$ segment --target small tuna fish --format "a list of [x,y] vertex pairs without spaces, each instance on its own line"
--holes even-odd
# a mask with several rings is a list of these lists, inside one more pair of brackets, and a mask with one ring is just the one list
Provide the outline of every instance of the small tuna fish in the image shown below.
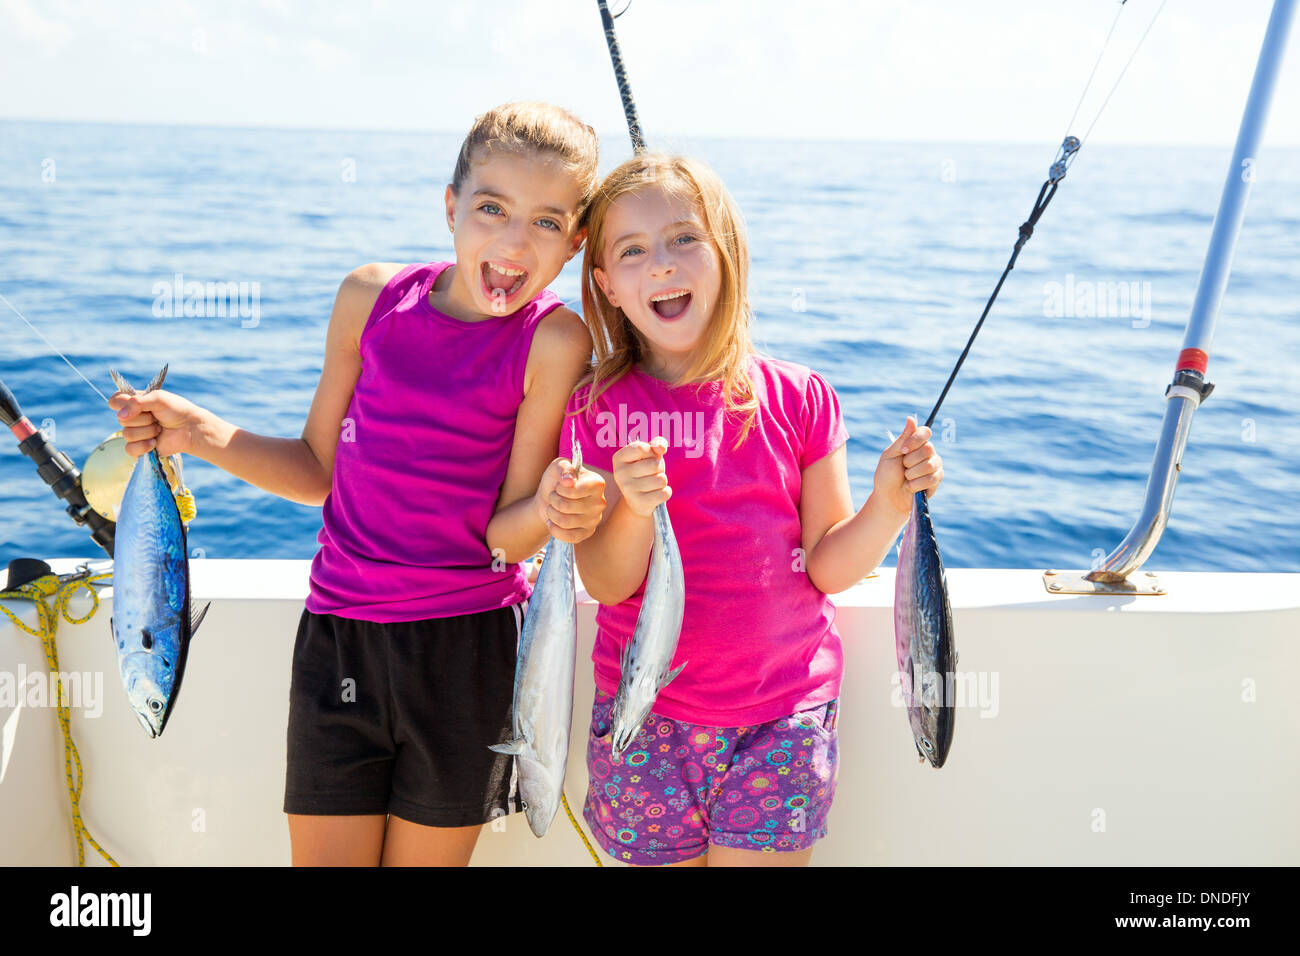
[[955,718],[955,675],[956,651],[945,575],[928,510],[925,491],[914,493],[911,516],[902,538],[895,581],[894,613],[897,663],[908,717],[919,756],[936,768],[943,767],[952,742]]
[[[186,532],[171,488],[155,449],[137,459],[118,513],[114,547],[112,629],[122,681],[133,710],[151,737],[160,736],[173,710],[185,667],[190,640],[211,605],[195,613],[191,603]],[[139,395],[117,372],[109,370],[118,391]],[[144,392],[160,388],[167,372],[166,365]],[[171,457],[178,483],[181,477],[180,455]]]
[[[572,712],[577,640],[577,624],[573,544],[551,539],[529,601],[519,642],[513,701],[513,739],[505,744],[490,746],[491,751],[517,756],[520,792],[529,826],[537,837],[544,837],[559,807],[567,763]],[[582,474],[581,447],[574,437],[573,441],[575,474]]]
[[687,662],[670,671],[682,627],[685,603],[684,575],[680,554],[665,503],[659,503],[653,511],[654,533],[645,587],[633,637],[622,649],[619,686],[612,713],[612,747],[614,755],[621,755],[629,746],[649,714],[659,692],[679,674]]

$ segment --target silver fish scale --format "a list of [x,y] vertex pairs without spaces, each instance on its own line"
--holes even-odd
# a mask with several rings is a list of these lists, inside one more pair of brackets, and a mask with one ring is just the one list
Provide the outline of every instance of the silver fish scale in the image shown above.
[[[573,709],[573,690],[576,666],[577,624],[573,545],[551,538],[529,602],[519,643],[513,702],[513,741],[491,747],[494,751],[516,755],[519,767],[519,786],[530,828],[538,838],[546,834],[560,803],[568,757],[569,738]],[[573,462],[579,475],[582,469],[581,448],[575,438]]]
[[612,747],[614,755],[620,755],[630,746],[637,732],[650,713],[659,692],[670,683],[685,666],[686,662],[669,671],[681,632],[685,603],[684,575],[680,554],[665,503],[660,503],[653,511],[654,534],[643,597],[633,637],[622,650],[619,686],[612,713]]
[[896,575],[894,609],[897,662],[909,721],[918,753],[936,768],[944,765],[952,742],[955,719],[954,683],[955,643],[945,575],[923,491],[913,495],[912,512],[901,543]]

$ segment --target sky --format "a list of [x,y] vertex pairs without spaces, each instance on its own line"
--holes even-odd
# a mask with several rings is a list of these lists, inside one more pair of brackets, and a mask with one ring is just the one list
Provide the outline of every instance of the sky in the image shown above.
[[[76,0],[0,0],[0,118],[181,124],[464,132],[478,113],[509,99],[541,99],[567,106],[605,135],[622,135],[622,114],[595,0],[373,0],[311,3],[288,0],[123,0],[114,4]],[[634,0],[616,27],[647,136],[956,142],[1059,142],[1119,7],[1117,0],[744,0]],[[1225,144],[1233,141],[1271,7],[1270,0],[1169,0],[1093,133],[1093,143]],[[1087,127],[1161,1],[1128,0],[1074,131]],[[1300,146],[1300,41],[1293,36],[1271,115],[1267,143]]]

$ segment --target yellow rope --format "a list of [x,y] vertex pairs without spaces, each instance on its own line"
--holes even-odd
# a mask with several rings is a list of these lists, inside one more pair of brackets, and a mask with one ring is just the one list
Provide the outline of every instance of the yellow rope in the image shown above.
[[[30,599],[36,604],[40,630],[29,627],[12,611],[0,603],[0,608],[19,629],[41,639],[48,667],[59,690],[57,714],[64,741],[65,775],[71,805],[74,834],[77,842],[78,866],[85,866],[84,838],[114,867],[120,866],[98,843],[90,833],[81,816],[80,801],[84,778],[82,763],[70,730],[70,712],[63,684],[58,678],[60,671],[55,634],[60,616],[70,624],[80,624],[89,620],[98,610],[100,598],[90,583],[111,578],[111,571],[95,575],[79,574],[65,580],[50,574],[23,585],[14,591],[0,592],[0,598]],[[81,588],[89,590],[92,597],[92,608],[83,618],[72,618],[68,610],[69,599]],[[54,600],[52,607],[45,600],[52,596]]]
[[570,821],[595,863],[599,867],[603,867],[603,863],[593,848],[586,835],[578,823],[573,813],[570,808],[565,795],[562,790],[561,797],[563,806]]

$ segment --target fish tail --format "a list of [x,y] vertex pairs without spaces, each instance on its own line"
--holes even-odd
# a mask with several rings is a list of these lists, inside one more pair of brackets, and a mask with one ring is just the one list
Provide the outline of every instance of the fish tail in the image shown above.
[[576,437],[576,419],[571,425],[571,439],[573,454],[572,459],[576,473],[581,474],[583,467],[583,458],[580,444]]
[[160,388],[165,378],[169,365],[164,365],[160,372],[150,382],[144,390],[137,390],[127,382],[123,376],[114,369],[110,368],[110,375],[117,390],[133,396],[146,393]]
[[110,374],[117,390],[125,393],[129,395],[137,395],[136,390],[115,370],[110,368]]

